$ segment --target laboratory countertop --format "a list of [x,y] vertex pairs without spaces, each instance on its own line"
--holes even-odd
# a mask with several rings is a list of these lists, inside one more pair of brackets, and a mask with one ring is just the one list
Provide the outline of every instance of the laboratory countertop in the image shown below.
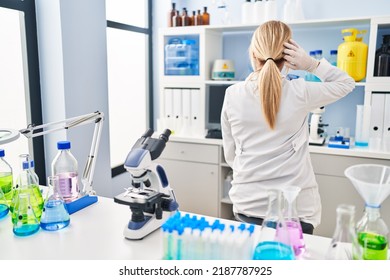
[[[33,235],[26,237],[18,237],[13,234],[10,214],[0,221],[0,259],[5,260],[161,260],[163,255],[162,238],[162,232],[158,229],[141,240],[129,240],[123,237],[123,231],[129,220],[131,215],[130,209],[126,206],[115,203],[112,198],[99,197],[98,202],[83,209],[71,215],[71,221],[68,227],[58,231],[50,232],[41,229]],[[311,235],[304,235],[307,250],[307,259],[322,259],[331,241],[329,238]],[[222,220],[225,224],[237,223],[229,220]],[[212,219],[216,218],[206,217]]]
[[[371,149],[367,147],[358,147],[352,146],[348,149],[338,148],[330,148],[326,145],[319,146],[313,145],[309,145],[309,152],[311,153],[322,154],[335,155],[357,157],[369,158],[390,160],[390,151],[380,151]],[[195,138],[174,136],[170,136],[170,141],[184,142],[188,143],[205,144],[218,145],[222,145],[222,139]]]

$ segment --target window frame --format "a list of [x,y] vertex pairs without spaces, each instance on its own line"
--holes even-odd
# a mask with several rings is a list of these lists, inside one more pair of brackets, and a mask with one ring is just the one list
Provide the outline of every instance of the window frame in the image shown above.
[[[131,32],[140,33],[144,34],[148,36],[148,49],[147,53],[148,57],[148,81],[148,104],[147,104],[149,115],[148,114],[149,127],[153,128],[154,113],[153,110],[153,74],[153,35],[152,28],[153,24],[152,19],[152,0],[147,0],[147,15],[148,27],[144,28],[132,25],[122,23],[110,20],[107,20],[107,28],[111,28],[118,29]],[[111,176],[112,178],[126,172],[123,164],[111,168]]]
[[[35,0],[24,0],[20,1],[10,0],[0,0],[0,7],[19,11],[24,13],[26,44],[27,63],[28,85],[29,96],[28,97],[31,115],[29,116],[32,124],[36,124],[38,125],[43,123],[42,105],[40,80],[38,48],[37,28],[36,17]],[[41,184],[46,184],[45,155],[44,150],[44,141],[43,137],[36,137],[32,139],[33,155],[35,166],[35,170],[40,180],[39,180]]]

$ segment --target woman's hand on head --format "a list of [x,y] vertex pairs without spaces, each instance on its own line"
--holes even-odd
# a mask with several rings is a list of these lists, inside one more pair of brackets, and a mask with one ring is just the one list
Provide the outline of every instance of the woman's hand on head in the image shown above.
[[291,69],[296,70],[302,70],[310,72],[313,72],[317,67],[319,63],[317,60],[307,54],[308,53],[293,40],[291,38],[289,41],[284,43],[285,48],[284,53],[285,54],[284,58],[286,61],[285,66]]

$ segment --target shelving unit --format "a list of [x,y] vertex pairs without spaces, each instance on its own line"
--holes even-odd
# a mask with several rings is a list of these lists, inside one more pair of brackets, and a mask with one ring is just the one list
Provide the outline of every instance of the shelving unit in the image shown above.
[[[178,132],[172,136],[170,141],[176,144],[192,143],[194,149],[202,148],[206,145],[218,150],[217,154],[212,163],[194,162],[193,158],[184,156],[179,161],[168,154],[162,156],[164,161],[170,165],[171,177],[177,184],[183,184],[185,175],[191,178],[195,177],[202,191],[197,192],[192,189],[189,193],[188,204],[192,201],[202,201],[205,189],[209,190],[207,204],[205,203],[199,208],[193,209],[193,205],[186,209],[186,205],[182,205],[183,209],[193,212],[201,212],[207,215],[216,215],[223,218],[232,218],[232,204],[229,198],[222,197],[224,180],[231,168],[224,162],[222,141],[214,139],[205,139],[206,130],[207,94],[209,86],[229,86],[242,80],[247,76],[249,60],[245,56],[253,32],[259,25],[239,25],[235,26],[204,26],[165,28],[160,30],[159,36],[160,62],[160,110],[162,119],[166,114],[166,102],[164,102],[164,92],[166,88],[189,89],[199,90],[198,114],[196,136]],[[377,93],[390,93],[390,77],[373,77],[375,51],[380,45],[378,37],[385,33],[390,35],[390,17],[359,18],[324,20],[314,20],[289,23],[293,31],[293,38],[307,51],[315,49],[321,46],[323,50],[335,49],[342,41],[341,29],[352,28],[368,30],[363,41],[369,45],[366,79],[356,83],[355,92],[350,94],[353,98],[346,101],[337,107],[338,113],[343,114],[342,121],[349,121],[356,116],[356,104],[371,105],[372,100],[371,95]],[[352,164],[356,162],[379,162],[383,164],[390,164],[390,152],[381,152],[364,149],[335,149],[324,147],[310,147],[310,151],[314,158],[313,163],[317,173],[323,196],[324,210],[327,206],[325,199],[332,200],[325,184],[336,182],[340,184],[340,188],[351,189],[350,183],[339,174],[324,173],[317,168],[323,159],[328,157],[334,160],[344,160]],[[167,37],[199,35],[199,76],[164,76],[164,47]],[[231,81],[221,81],[211,80],[211,71],[214,60],[223,58],[235,61],[236,76],[237,80]],[[194,176],[195,168],[190,172],[183,171],[183,162],[194,163],[199,167],[204,164],[217,177],[211,180],[206,176]],[[331,212],[325,211],[324,215],[334,217],[334,209],[329,207]],[[180,192],[185,195],[186,186],[180,185]],[[335,219],[331,219],[326,225],[331,226]],[[328,234],[325,230],[320,229],[324,234]],[[191,126],[186,130],[191,131]],[[196,188],[191,182],[192,188]],[[210,202],[215,199],[215,203]]]

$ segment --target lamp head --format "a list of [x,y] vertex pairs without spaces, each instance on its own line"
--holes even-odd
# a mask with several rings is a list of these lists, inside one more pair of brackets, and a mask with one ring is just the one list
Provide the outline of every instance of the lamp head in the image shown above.
[[5,128],[0,128],[0,144],[5,144],[11,142],[12,142],[18,139],[20,135],[20,132],[17,130]]

